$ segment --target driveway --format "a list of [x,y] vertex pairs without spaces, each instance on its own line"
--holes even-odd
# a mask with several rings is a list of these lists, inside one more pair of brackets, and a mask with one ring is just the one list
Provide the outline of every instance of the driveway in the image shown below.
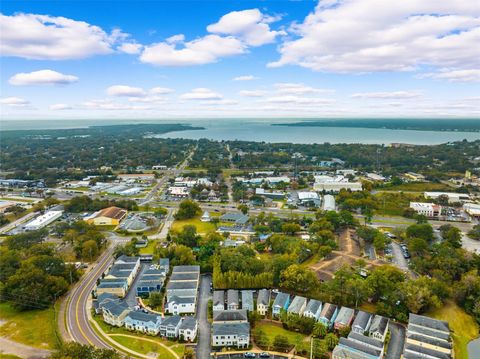
[[405,339],[406,331],[405,327],[397,323],[390,322],[389,327],[390,332],[391,336],[386,355],[386,359],[400,359],[403,352],[404,343]]
[[391,242],[392,250],[393,260],[396,265],[401,269],[405,271],[409,270],[407,262],[403,255],[401,248],[399,244],[393,241]]
[[211,297],[210,286],[212,280],[210,274],[206,275],[202,275],[200,281],[199,297],[196,317],[197,316],[199,332],[198,338],[197,351],[197,359],[206,359],[210,358],[211,346],[211,327],[208,321],[208,302]]
[[152,263],[141,263],[140,266],[139,272],[130,286],[126,296],[125,295],[125,300],[130,307],[134,307],[137,303],[136,296],[136,285],[141,276],[141,275],[148,267]]

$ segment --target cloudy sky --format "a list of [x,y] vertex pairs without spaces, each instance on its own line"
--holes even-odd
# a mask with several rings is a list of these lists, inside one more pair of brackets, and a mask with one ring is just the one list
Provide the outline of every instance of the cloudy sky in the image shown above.
[[2,2],[0,22],[1,86],[0,102],[2,118],[109,118],[238,117],[357,117],[371,116],[412,117],[479,117],[480,112],[480,0],[413,0],[391,1],[380,0],[266,1],[178,1],[161,0],[85,1],[75,0],[58,2],[6,0]]

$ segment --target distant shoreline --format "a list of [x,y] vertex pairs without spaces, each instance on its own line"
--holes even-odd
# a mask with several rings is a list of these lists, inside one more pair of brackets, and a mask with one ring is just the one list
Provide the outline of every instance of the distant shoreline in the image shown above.
[[428,131],[445,132],[480,132],[480,120],[462,120],[458,119],[454,120],[434,120],[415,119],[399,119],[397,120],[385,119],[383,120],[332,120],[310,121],[305,121],[286,123],[274,123],[270,126],[301,127],[318,127],[341,128],[361,128],[399,130]]

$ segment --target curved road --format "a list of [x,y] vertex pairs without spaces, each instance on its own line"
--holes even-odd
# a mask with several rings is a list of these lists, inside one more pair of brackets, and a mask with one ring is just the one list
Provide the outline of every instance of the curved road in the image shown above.
[[73,341],[94,346],[100,348],[111,348],[111,346],[100,337],[92,328],[89,322],[89,315],[87,305],[92,291],[95,286],[97,280],[101,275],[109,266],[113,260],[112,255],[115,246],[110,245],[106,251],[102,255],[91,270],[84,275],[74,289],[67,298],[66,311],[66,328],[70,336]]

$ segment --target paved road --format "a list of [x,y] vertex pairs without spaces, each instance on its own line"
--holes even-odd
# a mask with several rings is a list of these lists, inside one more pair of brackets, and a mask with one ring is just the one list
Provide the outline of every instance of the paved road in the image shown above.
[[403,253],[399,244],[393,241],[391,242],[392,250],[393,260],[396,265],[401,269],[407,271],[409,270],[407,261],[406,260],[403,255]]
[[197,319],[199,323],[199,332],[197,348],[197,359],[206,359],[210,358],[211,346],[211,329],[210,324],[208,321],[208,302],[211,297],[210,287],[211,285],[211,280],[212,280],[210,275],[202,275],[200,281],[199,298],[197,310]]
[[4,226],[0,228],[0,233],[5,233],[15,228],[21,224],[31,219],[39,213],[37,212],[31,212],[20,218],[12,222],[7,224]]
[[389,326],[391,337],[387,350],[386,359],[400,359],[403,351],[406,330],[405,327],[397,323],[390,322]]
[[92,328],[89,322],[88,310],[87,305],[91,296],[91,292],[95,285],[97,280],[101,275],[109,266],[113,260],[112,255],[114,249],[114,245],[110,245],[106,251],[102,255],[93,267],[84,275],[80,281],[70,293],[67,298],[66,313],[66,322],[67,330],[72,340],[79,343],[92,345],[101,348],[111,348],[109,344],[104,341]]

